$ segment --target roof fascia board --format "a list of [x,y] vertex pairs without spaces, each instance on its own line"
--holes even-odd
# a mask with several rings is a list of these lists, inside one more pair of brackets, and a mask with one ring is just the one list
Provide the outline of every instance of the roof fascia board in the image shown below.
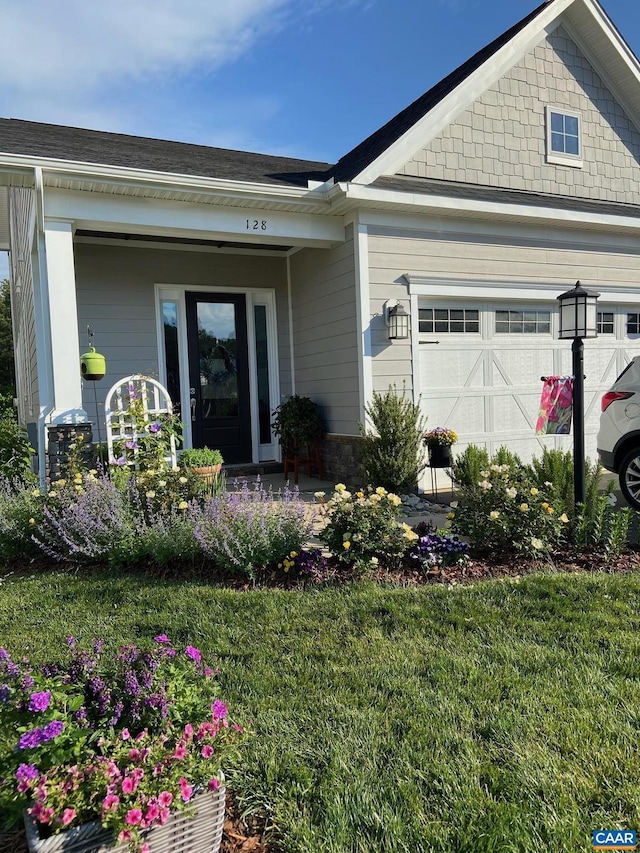
[[640,217],[627,216],[615,214],[593,214],[584,212],[520,204],[493,202],[443,196],[429,196],[392,190],[385,190],[354,184],[344,185],[347,197],[362,203],[375,203],[392,208],[398,205],[413,205],[417,212],[445,212],[491,216],[506,219],[534,221],[568,225],[578,225],[640,230]]
[[555,0],[520,32],[466,79],[384,152],[353,179],[353,183],[370,184],[380,176],[395,174],[402,165],[443,130],[460,114],[534,47],[538,44],[542,37],[558,27],[560,15],[576,0]]
[[154,171],[38,157],[0,153],[0,169],[7,172],[12,168],[18,169],[40,167],[46,179],[47,175],[66,177],[72,176],[89,180],[108,182],[138,186],[146,188],[170,189],[209,192],[232,192],[236,194],[250,194],[262,196],[274,196],[307,200],[311,199],[321,201],[327,197],[326,187],[313,189],[253,182],[248,182],[184,175],[176,173],[162,173]]
[[619,58],[625,72],[629,74],[632,82],[628,88],[637,90],[637,99],[635,103],[630,99],[627,93],[621,86],[619,81],[614,78],[612,68],[603,63],[583,35],[575,18],[568,15],[562,22],[562,26],[566,29],[567,33],[591,64],[596,72],[634,123],[640,130],[640,66],[638,61],[612,24],[599,8],[588,0],[584,0],[583,5],[598,23],[602,25],[603,34]]

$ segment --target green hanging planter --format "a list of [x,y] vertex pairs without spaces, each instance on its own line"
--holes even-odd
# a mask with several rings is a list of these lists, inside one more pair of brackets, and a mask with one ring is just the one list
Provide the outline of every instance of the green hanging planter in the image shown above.
[[91,381],[96,381],[102,379],[106,372],[106,360],[104,356],[96,352],[95,348],[91,346],[88,352],[81,355],[80,360],[81,371],[83,379]]

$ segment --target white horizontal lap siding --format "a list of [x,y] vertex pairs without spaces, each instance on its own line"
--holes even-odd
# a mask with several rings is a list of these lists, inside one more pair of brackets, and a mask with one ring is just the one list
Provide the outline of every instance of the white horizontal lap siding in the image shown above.
[[[419,333],[417,373],[422,404],[429,426],[450,426],[460,434],[459,452],[469,443],[486,445],[492,451],[504,444],[525,458],[540,454],[542,445],[571,449],[571,437],[535,436],[534,430],[542,387],[540,376],[571,373],[571,342],[555,340],[557,305],[555,297],[579,281],[604,291],[599,309],[616,312],[616,334],[585,341],[586,442],[588,456],[595,458],[601,394],[610,386],[628,359],[640,352],[640,340],[630,340],[625,331],[626,311],[620,292],[637,298],[640,279],[640,245],[598,245],[597,238],[590,245],[562,243],[557,234],[533,239],[516,230],[502,237],[458,232],[434,234],[412,230],[391,232],[380,228],[370,237],[372,294],[382,297],[397,296],[405,272],[421,308],[477,308],[481,322],[480,333]],[[553,334],[495,333],[495,310],[550,310]],[[400,373],[408,368],[398,349],[392,366],[387,356],[376,368],[379,385],[387,374]],[[606,289],[618,291],[617,305]]]
[[357,435],[359,416],[359,389],[354,245],[353,230],[349,226],[345,243],[331,250],[305,249],[293,254],[290,259],[296,394],[310,397],[321,406],[328,431],[336,434]]
[[12,303],[18,410],[19,421],[24,424],[37,420],[39,402],[39,387],[34,292],[32,264],[32,246],[35,211],[35,197],[32,189],[11,188],[9,192],[9,215],[11,223],[11,297]]

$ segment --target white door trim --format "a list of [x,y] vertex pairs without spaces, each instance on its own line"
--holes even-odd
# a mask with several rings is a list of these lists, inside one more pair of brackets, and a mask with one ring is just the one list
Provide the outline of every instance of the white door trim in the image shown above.
[[270,444],[260,444],[259,433],[258,385],[255,342],[254,306],[266,305],[269,378],[270,411],[274,410],[280,402],[280,377],[277,338],[276,298],[274,289],[238,287],[155,283],[155,304],[159,371],[161,381],[166,384],[167,378],[164,345],[164,327],[162,309],[162,301],[171,301],[177,304],[178,351],[184,434],[184,448],[192,447],[192,433],[188,407],[190,396],[187,329],[185,305],[185,292],[192,292],[206,294],[237,294],[246,296],[247,342],[248,347],[252,449],[252,463],[274,460],[281,461],[279,444],[274,434]]

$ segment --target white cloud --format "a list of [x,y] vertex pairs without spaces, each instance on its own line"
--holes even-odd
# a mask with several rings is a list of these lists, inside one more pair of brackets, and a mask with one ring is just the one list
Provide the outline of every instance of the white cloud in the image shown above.
[[108,0],[101,2],[82,0],[21,0],[1,0],[0,6],[3,40],[3,61],[0,70],[0,83],[21,92],[55,92],[71,86],[77,90],[95,87],[109,80],[141,81],[152,76],[187,72],[197,66],[213,69],[238,57],[261,35],[281,26],[290,0],[184,0],[179,4],[171,0]]

